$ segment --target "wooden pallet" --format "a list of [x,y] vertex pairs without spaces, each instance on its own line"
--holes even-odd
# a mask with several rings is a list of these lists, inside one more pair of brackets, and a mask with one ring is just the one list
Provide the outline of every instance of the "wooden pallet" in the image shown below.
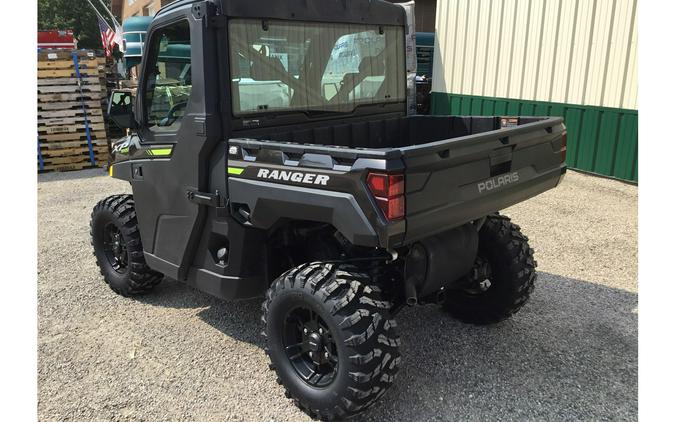
[[78,82],[82,83],[84,85],[95,85],[101,87],[100,81],[98,77],[83,77],[79,79],[75,77],[45,77],[41,78],[38,78],[38,86],[68,85],[77,86]]
[[[80,163],[87,163],[91,164],[91,161],[88,150],[73,150],[61,155],[47,155],[43,154],[43,164],[58,165]],[[107,160],[107,150],[97,149],[99,150],[93,149],[94,153],[94,161],[98,162],[102,160]]]
[[[41,134],[43,133],[48,135],[55,134],[81,133],[86,136],[85,126],[82,122],[81,124],[68,125],[60,126],[38,127],[38,133]],[[98,123],[96,124],[89,124],[89,131],[105,131],[105,127],[104,123]]]
[[[72,56],[68,56],[67,58],[55,60],[38,60],[38,77],[54,77],[75,75],[75,64]],[[90,75],[93,77],[101,77],[105,78],[105,66],[104,62],[97,59],[81,58],[78,61],[78,67],[81,75]]]
[[80,59],[85,58],[101,60],[104,65],[105,63],[105,57],[101,54],[97,54],[96,52],[89,50],[78,50],[56,49],[45,49],[38,52],[38,60],[49,60],[68,59],[72,60],[73,53],[77,54],[79,60]]
[[[38,61],[38,70],[48,70],[67,69],[74,68],[74,62],[72,57],[68,57],[70,58],[60,60],[48,61]],[[78,64],[81,69],[98,69],[105,73],[105,67],[100,61],[96,59],[80,58],[78,60]]]
[[[46,110],[38,112],[38,119],[56,118],[60,118],[80,116],[85,113],[80,106],[80,109],[56,110]],[[93,108],[86,110],[87,116],[103,116],[102,110],[100,108]]]
[[44,165],[41,171],[38,163],[38,172],[46,172],[55,171],[60,172],[80,170],[94,168],[103,167],[107,162],[107,160],[101,160],[97,161],[97,165],[93,166],[90,162],[74,163],[64,164],[44,164]]
[[46,111],[42,113],[69,111],[67,112],[73,112],[72,115],[54,116],[53,117],[47,116],[38,116],[38,127],[43,126],[55,126],[73,124],[89,122],[90,123],[104,123],[103,117],[99,110],[93,109],[88,110],[85,117],[85,112],[81,109],[64,110]]
[[[100,123],[104,123],[103,115],[91,115],[87,114],[87,116],[81,115],[63,117],[49,118],[38,118],[38,128],[42,127],[59,126],[82,124],[86,122],[91,124]],[[75,110],[66,110],[69,111],[77,111]]]
[[93,93],[91,92],[84,92],[80,93],[79,91],[72,93],[61,93],[39,94],[38,97],[38,107],[54,107],[49,103],[64,102],[77,102],[78,104],[82,101],[95,101],[100,103],[102,95],[98,92]]
[[82,109],[84,102],[84,106],[88,110],[96,109],[101,107],[101,102],[98,100],[86,100],[82,102],[80,101],[64,101],[50,102],[38,103],[37,108],[38,108],[38,112],[45,111],[72,110]]
[[[66,164],[81,163],[86,162],[91,163],[88,149],[82,149],[80,150],[68,155],[47,156],[43,153],[43,162],[45,165],[50,164],[54,165],[57,164]],[[107,159],[103,153],[94,154],[94,158],[97,162],[103,159]],[[107,153],[107,149],[105,152]]]
[[[48,142],[40,142],[40,151],[44,154],[48,151],[63,149],[76,148],[88,148],[88,143],[85,137],[85,139],[72,140]],[[103,147],[108,148],[107,139],[92,139],[92,147]]]
[[[91,167],[89,142],[97,164],[107,162],[109,150],[105,122],[103,118],[103,108],[107,102],[106,71],[106,59],[89,51],[47,50],[38,54],[38,81],[37,85],[38,101],[38,143],[45,170],[67,171]],[[73,58],[73,52],[78,56],[77,71]],[[89,128],[89,141],[86,136]]]
[[[47,160],[50,158],[59,157],[78,156],[84,154],[88,155],[89,151],[88,146],[80,146],[67,148],[51,149],[41,149],[41,155],[43,156],[43,160]],[[108,149],[107,145],[97,145],[92,147],[93,152],[94,151],[96,159],[105,155],[108,153]]]
[[[38,60],[38,70],[74,68],[74,61],[72,56],[68,56],[67,58],[52,60],[47,59],[45,60]],[[78,64],[80,68],[86,68],[90,69],[95,68],[105,71],[105,66],[104,62],[97,58],[80,57],[78,60]]]
[[[84,145],[73,146],[68,148],[41,148],[40,153],[45,161],[51,158],[60,157],[79,156],[86,155],[88,158],[89,148],[86,144]],[[92,145],[92,150],[95,154],[95,157],[104,156],[108,154],[108,149],[107,145]]]
[[[48,145],[52,143],[59,143],[63,141],[81,141],[85,143],[87,142],[86,132],[83,131],[79,132],[53,134],[38,133],[38,139],[41,144]],[[100,130],[98,131],[91,131],[90,136],[93,144],[95,140],[97,143],[101,142],[107,144],[107,136],[105,131]]]
[[[85,130],[84,124],[88,123],[91,131],[106,130],[102,128],[93,129],[93,125],[103,126],[105,123],[100,109],[88,109],[85,117],[85,112],[81,108],[78,109],[46,111],[38,112],[38,132],[47,132],[46,128],[61,126],[76,126],[83,131]],[[62,112],[70,112],[68,113],[60,113]]]
[[[42,70],[38,70],[38,78],[55,77],[53,78],[66,77],[76,77],[77,73],[75,69],[62,69]],[[100,70],[96,68],[82,68],[82,66],[79,70],[80,75],[90,77],[99,76]]]
[[93,97],[95,92],[100,94],[102,90],[100,85],[84,85],[79,87],[75,84],[71,85],[39,86],[37,88],[38,94],[70,93],[80,94],[80,90],[83,92],[90,92]]

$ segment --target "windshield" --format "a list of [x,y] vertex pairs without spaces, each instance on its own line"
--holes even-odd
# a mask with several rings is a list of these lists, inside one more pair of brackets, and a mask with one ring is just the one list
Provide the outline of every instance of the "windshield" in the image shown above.
[[379,103],[400,102],[405,100],[405,47],[402,27],[352,24],[336,24],[237,19],[229,23],[230,64],[232,80],[233,114],[238,115],[285,111],[325,111],[352,112],[358,105]]

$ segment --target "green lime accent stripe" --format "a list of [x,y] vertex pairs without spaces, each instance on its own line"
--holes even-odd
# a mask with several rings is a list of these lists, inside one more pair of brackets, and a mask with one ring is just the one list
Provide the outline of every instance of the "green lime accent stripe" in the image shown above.
[[155,149],[151,149],[147,150],[147,153],[152,156],[167,156],[171,154],[172,152],[172,148],[153,148]]
[[567,165],[571,168],[634,182],[638,181],[638,110],[560,103],[446,93],[431,92],[431,114],[441,115],[512,116],[563,116],[568,134]]
[[244,169],[245,168],[228,167],[228,174],[239,175],[240,175],[243,173]]

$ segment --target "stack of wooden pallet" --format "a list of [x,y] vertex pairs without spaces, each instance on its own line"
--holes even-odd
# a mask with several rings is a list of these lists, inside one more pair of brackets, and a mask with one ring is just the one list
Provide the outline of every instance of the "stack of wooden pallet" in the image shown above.
[[79,50],[42,50],[38,56],[38,171],[61,171],[74,170],[107,164],[109,150],[105,124],[103,116],[103,106],[106,102],[105,67],[105,57],[98,57],[93,51]]

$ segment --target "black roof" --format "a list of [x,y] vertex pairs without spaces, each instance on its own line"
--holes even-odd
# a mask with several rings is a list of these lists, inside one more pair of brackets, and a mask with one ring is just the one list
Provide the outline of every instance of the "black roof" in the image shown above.
[[[226,16],[275,19],[351,23],[361,23],[391,25],[405,25],[405,12],[401,6],[382,0],[210,0],[219,7],[220,11]],[[158,17],[174,8],[197,2],[197,0],[176,0],[162,8],[158,13]]]

